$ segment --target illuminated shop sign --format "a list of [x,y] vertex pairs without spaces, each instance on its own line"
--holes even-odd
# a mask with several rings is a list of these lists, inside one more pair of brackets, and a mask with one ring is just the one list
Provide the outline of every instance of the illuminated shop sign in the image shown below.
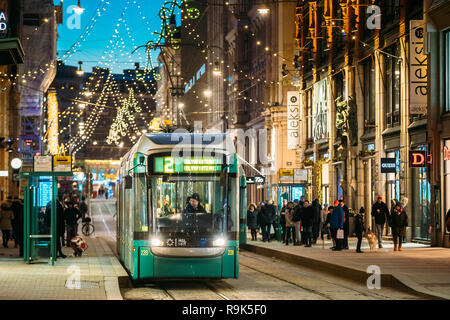
[[427,152],[425,151],[410,151],[410,167],[426,167],[427,159]]
[[396,160],[397,162],[396,158],[381,158],[381,173],[396,173],[397,171]]
[[450,149],[446,146],[444,146],[443,152],[443,156],[445,161],[449,161],[450,159]]
[[165,157],[154,157],[154,173],[214,173],[221,172],[222,168],[222,159],[210,157],[193,157],[187,158]]
[[6,16],[4,12],[0,11],[0,32],[2,32],[6,30],[7,28],[7,21]]

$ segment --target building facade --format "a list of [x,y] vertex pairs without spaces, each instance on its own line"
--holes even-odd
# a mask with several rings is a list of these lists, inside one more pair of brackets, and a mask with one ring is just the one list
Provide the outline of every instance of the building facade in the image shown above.
[[432,245],[450,247],[450,235],[445,226],[445,217],[450,208],[450,119],[449,115],[450,109],[450,25],[449,19],[450,5],[448,1],[428,1],[424,2],[424,8],[428,43],[427,50],[429,62],[428,85],[429,89],[428,100],[428,142],[433,161],[430,167],[431,199],[431,204],[429,208],[432,219]]
[[16,179],[14,179],[14,173],[10,165],[10,161],[17,155],[18,138],[16,134],[19,121],[18,105],[20,100],[20,94],[17,87],[18,69],[20,65],[24,62],[24,52],[22,44],[21,25],[21,9],[20,4],[15,1],[1,0],[0,3],[0,141],[0,201],[5,200],[8,195],[18,196],[17,190],[18,188]]
[[[429,172],[429,156],[419,164],[411,163],[415,153],[429,154],[426,102],[419,107],[411,90],[417,87],[410,73],[419,59],[424,63],[416,74],[425,76],[427,71],[425,58],[413,54],[412,49],[423,52],[423,39],[412,40],[418,28],[424,28],[423,1],[398,1],[388,4],[376,1],[326,1],[299,1],[296,11],[298,70],[302,100],[301,153],[302,163],[312,177],[310,186],[306,192],[309,198],[318,198],[322,204],[332,204],[333,200],[342,198],[349,207],[356,211],[363,206],[368,212],[378,196],[382,196],[390,209],[394,201],[401,201],[405,205],[410,220],[406,239],[431,243],[432,236],[431,195]],[[382,172],[382,166],[387,160],[394,164],[389,173]],[[367,218],[366,225],[371,226],[372,220]]]

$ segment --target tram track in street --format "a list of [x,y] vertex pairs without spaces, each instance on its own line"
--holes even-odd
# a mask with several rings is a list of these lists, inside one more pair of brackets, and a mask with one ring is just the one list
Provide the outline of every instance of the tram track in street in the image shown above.
[[[325,299],[329,300],[350,299],[418,299],[418,297],[410,293],[401,293],[397,290],[385,288],[370,291],[362,284],[345,280],[336,275],[325,274],[312,269],[246,251],[240,251],[240,279],[232,279],[208,280],[204,279],[177,281],[160,281],[143,284],[135,283],[123,288],[125,293],[124,298],[134,300],[142,299],[147,300],[227,300],[256,299],[307,299],[320,300]],[[97,202],[92,208],[92,214],[95,222],[98,227],[95,237],[101,237],[113,251],[114,255],[118,258],[115,246],[115,230],[112,203]],[[249,289],[247,282],[252,281],[258,283]],[[286,296],[280,292],[287,292]]]

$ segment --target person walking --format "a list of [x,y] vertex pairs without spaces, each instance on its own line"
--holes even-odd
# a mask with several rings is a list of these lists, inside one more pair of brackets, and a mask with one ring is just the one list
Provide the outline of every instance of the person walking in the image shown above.
[[389,219],[389,212],[386,204],[382,201],[382,197],[378,195],[377,201],[373,204],[371,213],[372,217],[375,221],[376,231],[378,239],[378,242],[379,248],[383,248],[382,244],[382,240],[384,225],[386,221],[386,219]]
[[78,209],[75,208],[73,203],[74,202],[71,201],[67,202],[67,208],[65,209],[64,216],[67,225],[67,229],[66,240],[67,247],[71,247],[71,239],[77,235],[77,229],[78,221],[81,217],[81,214]]
[[344,226],[344,219],[345,213],[338,200],[334,201],[334,206],[333,211],[330,218],[330,223],[331,235],[334,240],[335,238],[335,246],[331,249],[334,251],[338,251],[342,250],[342,239],[338,239],[337,237],[337,233],[339,230],[343,230]]
[[406,213],[400,202],[397,202],[394,212],[390,218],[390,222],[392,227],[392,231],[394,246],[394,251],[402,251],[402,242],[405,230],[408,225],[408,218]]
[[282,241],[284,241],[286,237],[286,225],[285,212],[287,208],[288,199],[283,199],[283,205],[280,212],[280,224],[282,231]]
[[252,204],[249,205],[247,213],[247,223],[248,227],[250,230],[252,238],[252,242],[257,240],[257,236],[258,222],[257,224],[258,216],[258,212],[256,209],[256,205],[252,203]]
[[294,225],[295,237],[296,241],[294,242],[294,246],[299,246],[301,245],[300,238],[300,230],[301,212],[302,208],[301,207],[299,204],[299,200],[295,199],[297,200],[294,200],[294,213],[292,221],[293,221]]
[[[324,204],[324,206],[320,213],[320,223],[319,227],[321,240],[324,240],[324,234],[327,234],[326,229],[326,223],[328,211],[327,208],[328,208],[328,204]],[[328,241],[329,239],[329,234],[328,236]]]
[[1,205],[0,210],[0,228],[2,232],[3,247],[8,249],[8,242],[10,238],[11,234],[12,226],[12,220],[14,219],[14,215],[12,210],[11,208],[11,204],[8,200]]
[[57,199],[56,202],[57,208],[56,212],[57,214],[56,218],[57,230],[57,236],[56,240],[58,257],[65,258],[66,258],[66,256],[62,251],[62,247],[64,243],[64,234],[66,226],[65,216],[64,213],[64,209],[60,201],[60,199]]
[[276,212],[274,206],[269,203],[261,207],[260,215],[262,232],[263,236],[263,242],[270,242],[270,227],[272,224],[276,216]]
[[344,212],[344,230],[343,249],[344,249],[348,250],[349,248],[348,244],[349,228],[349,217],[350,219],[349,213],[349,209],[345,204],[343,200],[344,199],[342,199],[338,201],[341,203],[341,207],[343,208]]
[[23,222],[24,209],[23,202],[17,197],[15,197],[13,201],[11,206],[11,210],[12,210],[14,215],[13,232],[14,232],[15,248],[19,245],[19,256],[23,258],[23,235],[24,229],[23,231],[24,225],[23,227],[24,221]]
[[286,231],[285,244],[289,246],[289,242],[291,234],[292,234],[293,241],[293,245],[297,244],[296,243],[295,222],[293,221],[294,211],[294,203],[292,202],[288,202],[287,205],[285,212],[286,226]]
[[363,232],[365,232],[364,220],[365,212],[365,208],[361,207],[358,214],[356,214],[355,219],[355,233],[358,239],[356,251],[358,253],[363,253],[363,251],[361,251],[361,247]]
[[311,206],[310,205],[308,200],[305,200],[303,209],[303,213],[301,219],[302,224],[305,236],[305,247],[311,247],[312,245],[312,232],[313,228],[314,216],[313,207]]
[[331,218],[332,213],[334,208],[333,206],[328,206],[327,210],[327,214],[325,220],[323,228],[324,228],[324,233],[328,234],[327,235],[327,239],[330,240],[330,238],[331,238],[333,243],[333,247],[331,249],[335,247],[336,247],[335,239],[331,237],[330,224]]
[[[269,200],[267,207],[273,212],[272,225],[274,232],[273,234],[269,234],[269,238],[272,239],[277,240],[277,236],[279,231],[279,225],[278,227],[279,221],[279,216],[278,214],[276,205],[274,205],[274,201],[273,200]],[[269,233],[270,231],[270,226],[269,228]]]
[[82,216],[83,221],[86,218],[88,210],[88,207],[85,201],[85,197],[83,196],[82,195],[81,201],[79,205],[79,210]]
[[315,245],[319,236],[319,233],[321,221],[321,209],[322,209],[318,199],[315,199],[312,203],[311,208],[313,215],[312,235],[312,243]]

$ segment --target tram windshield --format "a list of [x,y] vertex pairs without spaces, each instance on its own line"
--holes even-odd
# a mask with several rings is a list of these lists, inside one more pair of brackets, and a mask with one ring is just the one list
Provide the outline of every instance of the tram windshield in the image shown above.
[[[152,177],[152,200],[154,225],[156,234],[181,234],[196,238],[210,234],[215,234],[224,232],[224,210],[223,206],[224,202],[224,188],[220,182],[220,175],[184,176],[156,175]],[[232,219],[228,219],[228,229],[233,227]]]

